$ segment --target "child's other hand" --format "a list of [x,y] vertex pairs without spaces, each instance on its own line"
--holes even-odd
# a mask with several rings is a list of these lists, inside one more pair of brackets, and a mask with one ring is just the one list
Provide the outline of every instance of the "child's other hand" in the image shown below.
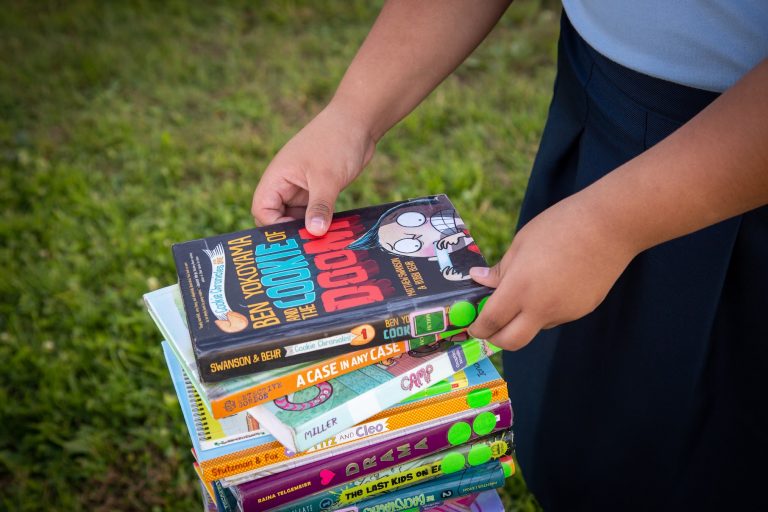
[[286,144],[276,155],[266,169],[254,193],[251,212],[257,224],[263,225],[304,218],[309,232],[319,236],[326,232],[330,224],[335,202],[341,190],[357,177],[372,157],[375,149],[375,142],[365,129],[357,123],[353,116],[346,114],[340,109],[329,106],[321,112]]
[[601,212],[584,204],[583,199],[577,194],[554,205],[533,219],[520,230],[500,262],[490,269],[475,267],[469,271],[473,279],[482,284],[496,289],[489,298],[481,313],[468,329],[471,335],[488,341],[506,350],[516,350],[526,346],[539,331],[582,317],[595,309],[603,300],[617,279],[637,252],[625,233],[618,232],[600,217]]

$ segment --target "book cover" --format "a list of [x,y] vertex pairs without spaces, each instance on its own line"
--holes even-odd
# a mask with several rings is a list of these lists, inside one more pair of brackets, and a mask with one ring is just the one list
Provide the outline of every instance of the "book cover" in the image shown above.
[[282,506],[292,501],[350,480],[466,443],[495,432],[508,429],[512,426],[513,417],[510,402],[506,401],[475,410],[467,417],[460,420],[453,419],[440,425],[402,435],[383,441],[371,440],[371,444],[363,450],[355,450],[291,470],[285,471],[268,478],[262,478],[237,486],[235,494],[244,509],[263,510]]
[[478,361],[498,351],[497,347],[483,340],[472,339],[455,343],[450,339],[436,343],[394,358],[385,364],[375,364],[297,392],[274,401],[254,407],[247,412],[277,439],[292,451],[302,451],[366,419]]
[[235,444],[239,450],[258,445],[266,440],[275,440],[268,432],[260,428],[257,421],[246,413],[241,413],[219,420],[213,418],[206,405],[190,381],[183,372],[180,365],[168,343],[164,340],[161,345],[176,393],[192,443],[198,458],[204,458],[220,455],[223,448]]
[[[217,480],[226,486],[242,483],[310,463],[323,458],[333,457],[351,450],[361,449],[369,438],[376,437],[383,440],[447,421],[450,416],[495,403],[503,402],[508,399],[506,382],[499,375],[491,362],[486,359],[465,370],[469,386],[446,394],[427,398],[419,401],[395,406],[371,418],[366,422],[348,429],[304,452],[294,453],[286,450],[284,446],[273,438],[260,445],[199,462],[206,481]],[[232,445],[221,450],[232,450]]]
[[170,345],[184,372],[212,413],[214,418],[220,419],[244,411],[253,406],[274,400],[287,394],[312,386],[321,381],[351,372],[361,367],[380,362],[409,350],[411,343],[404,341],[358,350],[315,363],[306,363],[257,373],[213,383],[208,383],[200,381],[178,284],[146,293],[144,299],[151,316]]
[[468,273],[470,267],[487,265],[455,207],[444,194],[336,213],[325,237],[314,237],[305,228],[301,220],[175,244],[173,253],[201,381],[210,382],[293,364],[324,359],[365,347],[438,335],[447,331],[466,328],[476,316],[481,301],[493,291],[472,281]]
[[506,430],[434,454],[409,461],[320,492],[300,500],[294,501],[282,508],[283,512],[329,511],[364,500],[385,492],[390,492],[431,479],[455,472],[512,454],[513,450],[512,430]]

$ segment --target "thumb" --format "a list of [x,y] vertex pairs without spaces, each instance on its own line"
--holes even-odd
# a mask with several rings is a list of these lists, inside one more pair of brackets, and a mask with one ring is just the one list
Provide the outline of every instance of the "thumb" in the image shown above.
[[338,195],[339,191],[331,187],[321,186],[310,187],[305,219],[306,226],[309,232],[316,236],[321,236],[326,233],[330,225],[335,202]]
[[493,288],[497,288],[501,281],[501,269],[499,264],[489,267],[474,267],[470,268],[469,272],[472,279],[479,284]]

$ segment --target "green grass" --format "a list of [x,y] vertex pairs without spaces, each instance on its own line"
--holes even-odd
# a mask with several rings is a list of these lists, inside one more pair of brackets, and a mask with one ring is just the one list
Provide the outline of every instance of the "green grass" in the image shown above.
[[[246,2],[215,5],[211,2],[5,2],[0,12],[0,197],[0,259],[0,510],[197,510],[199,498],[186,431],[162,357],[159,334],[142,306],[142,293],[175,282],[171,243],[251,227],[250,196],[270,158],[327,100],[378,11],[366,2]],[[368,171],[340,197],[339,209],[441,192],[453,198],[489,259],[497,262],[511,239],[528,173],[546,114],[554,71],[557,8],[531,1],[512,6],[488,40],[421,107],[382,140]],[[537,510],[535,502],[517,477],[502,491],[508,510]]]

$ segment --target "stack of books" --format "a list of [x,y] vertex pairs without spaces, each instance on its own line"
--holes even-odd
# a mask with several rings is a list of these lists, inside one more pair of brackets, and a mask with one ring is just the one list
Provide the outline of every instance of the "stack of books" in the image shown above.
[[205,510],[298,511],[504,510],[495,491],[513,471],[512,412],[505,383],[487,358],[499,349],[485,341],[469,338],[466,329],[477,316],[491,290],[469,280],[468,268],[487,264],[447,196],[439,195],[337,213],[325,237],[314,237],[297,221],[177,244],[173,249],[180,283],[144,295],[149,311],[165,338],[162,347],[192,442],[195,469],[201,481]]

